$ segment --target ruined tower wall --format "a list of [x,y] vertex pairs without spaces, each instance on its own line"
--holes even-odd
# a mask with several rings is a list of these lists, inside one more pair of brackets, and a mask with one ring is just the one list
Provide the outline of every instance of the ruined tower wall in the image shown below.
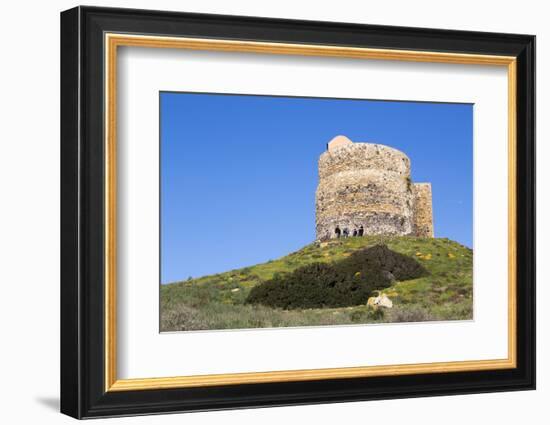
[[430,183],[413,183],[414,203],[413,221],[414,223],[414,235],[421,237],[433,237],[434,235],[432,204],[432,191]]
[[362,227],[365,234],[409,235],[414,232],[413,204],[414,200],[413,188],[410,178],[410,160],[406,155],[395,149],[381,145],[365,143],[354,143],[340,136],[329,143],[329,149],[320,156],[319,163],[319,183],[316,194],[316,225],[317,239],[328,239],[337,237],[336,229],[347,229],[350,235]]

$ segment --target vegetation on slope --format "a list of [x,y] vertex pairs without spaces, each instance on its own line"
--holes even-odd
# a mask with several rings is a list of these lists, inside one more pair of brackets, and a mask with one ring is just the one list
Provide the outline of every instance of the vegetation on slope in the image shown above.
[[392,251],[384,245],[376,245],[355,251],[348,257],[333,263],[322,263],[318,262],[300,267],[290,273],[277,276],[252,288],[246,300],[247,303],[285,309],[339,307],[353,306],[367,303],[368,299],[373,295],[373,291],[387,288],[396,280],[402,281],[420,277],[427,274],[427,270],[413,258]]
[[[161,286],[161,331],[170,331],[210,329],[226,329],[330,325],[367,323],[423,321],[430,320],[459,320],[472,319],[472,250],[447,239],[403,237],[366,237],[340,239],[322,243],[314,243],[284,257],[266,263],[218,274]],[[427,275],[404,281],[397,280],[390,286],[382,290],[393,302],[393,308],[376,310],[364,304],[351,307],[296,309],[288,310],[245,303],[251,289],[262,283],[292,272],[301,267],[314,263],[328,263],[333,264],[352,256],[354,252],[378,244],[385,244],[389,249],[415,259],[428,271]]]

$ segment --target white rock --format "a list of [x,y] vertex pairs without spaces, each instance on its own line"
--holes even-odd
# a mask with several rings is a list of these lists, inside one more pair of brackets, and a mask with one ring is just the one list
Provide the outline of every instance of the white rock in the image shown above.
[[384,294],[382,294],[373,298],[372,305],[379,307],[390,308],[392,308],[393,304],[393,303],[390,298],[389,298]]

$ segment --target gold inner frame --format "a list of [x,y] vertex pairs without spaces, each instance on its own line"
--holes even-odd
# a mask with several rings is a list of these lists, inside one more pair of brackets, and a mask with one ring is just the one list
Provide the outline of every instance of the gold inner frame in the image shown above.
[[[121,391],[261,383],[364,377],[491,370],[515,368],[517,363],[516,352],[516,191],[516,57],[504,56],[348,47],[208,39],[168,37],[106,33],[105,41],[105,196],[105,391]],[[241,52],[272,54],[336,57],[348,58],[500,66],[507,67],[508,77],[508,357],[504,359],[354,367],[201,375],[128,379],[118,379],[116,369],[117,356],[116,293],[117,260],[116,251],[116,214],[117,208],[116,183],[117,63],[117,50],[119,46]]]

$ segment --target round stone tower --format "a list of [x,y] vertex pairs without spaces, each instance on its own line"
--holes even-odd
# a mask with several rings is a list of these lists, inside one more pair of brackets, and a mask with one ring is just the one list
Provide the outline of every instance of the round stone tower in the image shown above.
[[355,143],[344,136],[337,136],[328,143],[327,150],[319,157],[319,182],[316,194],[316,232],[318,240],[376,234],[399,235],[415,234],[415,216],[414,212],[415,190],[410,177],[410,160],[404,153],[384,145],[368,143]]

